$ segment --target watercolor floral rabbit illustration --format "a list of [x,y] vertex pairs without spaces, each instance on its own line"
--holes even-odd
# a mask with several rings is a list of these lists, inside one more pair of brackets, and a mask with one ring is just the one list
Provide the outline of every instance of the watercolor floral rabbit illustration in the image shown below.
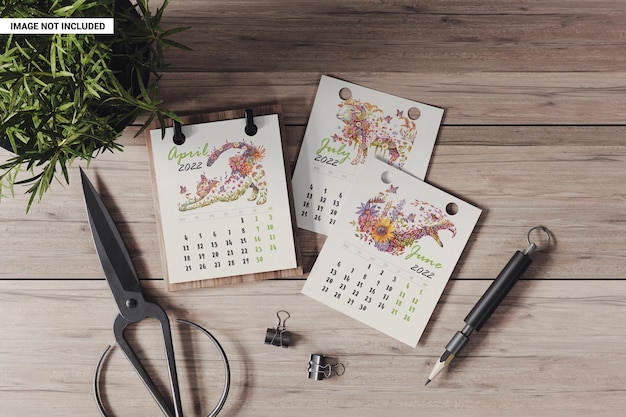
[[207,166],[211,167],[221,155],[230,150],[239,151],[234,155],[229,157],[230,172],[220,177],[209,178],[205,174],[201,174],[200,179],[197,183],[195,196],[191,196],[191,193],[186,193],[186,187],[181,185],[181,193],[186,194],[187,200],[178,206],[180,211],[187,211],[210,205],[219,202],[228,202],[237,200],[241,197],[251,188],[252,193],[248,200],[255,201],[257,205],[265,204],[267,200],[267,184],[264,178],[265,172],[261,163],[265,155],[265,149],[260,146],[256,146],[250,143],[236,141],[232,142],[227,141],[224,145],[213,150],[208,159]]
[[363,203],[357,209],[358,218],[350,223],[355,227],[355,235],[369,244],[373,244],[379,251],[389,253],[393,255],[400,255],[415,242],[425,237],[429,237],[435,240],[439,246],[443,247],[443,243],[439,235],[440,231],[449,231],[452,235],[452,239],[456,234],[456,227],[442,210],[426,201],[416,200],[410,204],[415,208],[409,212],[405,212],[406,199],[402,199],[395,205],[390,196],[397,193],[398,187],[391,186],[387,189]]
[[339,108],[336,117],[344,123],[341,129],[341,135],[333,134],[333,141],[347,144],[356,148],[358,154],[350,161],[354,165],[363,164],[367,158],[369,149],[373,147],[375,152],[381,152],[389,157],[389,163],[401,168],[404,164],[412,147],[417,134],[416,123],[407,116],[401,110],[397,110],[395,116],[385,115],[383,110],[376,105],[353,98],[349,98],[338,104]]

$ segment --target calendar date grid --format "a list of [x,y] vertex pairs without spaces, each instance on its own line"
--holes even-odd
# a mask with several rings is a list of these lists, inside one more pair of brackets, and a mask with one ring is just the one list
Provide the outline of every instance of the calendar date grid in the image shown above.
[[279,256],[279,237],[276,232],[274,223],[275,217],[271,209],[261,211],[256,209],[249,214],[242,211],[236,214],[231,214],[224,212],[225,221],[210,228],[187,228],[181,235],[180,255],[182,259],[185,273],[197,272],[206,273],[212,271],[211,275],[220,276],[225,269],[248,268],[255,264],[262,264],[270,259]]
[[320,289],[322,294],[333,299],[335,303],[344,303],[347,308],[366,314],[373,309],[386,312],[390,315],[398,318],[407,323],[411,322],[413,315],[417,310],[421,295],[425,292],[428,285],[428,281],[404,273],[402,269],[382,261],[344,242],[342,246],[351,255],[349,259],[338,260],[327,269]]
[[300,217],[316,223],[325,223],[329,225],[335,225],[344,196],[343,191],[339,191],[326,187],[320,186],[316,187],[312,184],[310,184],[301,203],[300,210]]

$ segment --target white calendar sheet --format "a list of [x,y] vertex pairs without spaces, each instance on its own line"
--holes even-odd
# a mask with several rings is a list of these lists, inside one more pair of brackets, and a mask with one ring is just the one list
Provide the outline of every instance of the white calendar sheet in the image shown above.
[[160,129],[151,131],[149,141],[152,165],[158,199],[158,211],[166,278],[169,285],[180,283],[298,268],[290,201],[288,191],[278,114],[253,117],[259,131],[252,137],[243,132],[247,122],[243,118],[187,125],[183,125],[183,132],[186,137],[185,144],[177,145],[173,142],[173,128],[168,128],[162,140]]
[[482,211],[461,200],[383,162],[373,158],[367,161],[352,191],[344,201],[345,205],[323,247],[302,290],[304,294],[329,306],[398,340],[411,346],[416,346]]
[[376,157],[386,160],[390,164],[423,179],[426,173],[443,114],[443,109],[380,92],[327,76],[322,76],[305,133],[293,177],[294,202],[298,227],[311,231],[327,235],[336,221],[346,196],[353,186],[367,160]]

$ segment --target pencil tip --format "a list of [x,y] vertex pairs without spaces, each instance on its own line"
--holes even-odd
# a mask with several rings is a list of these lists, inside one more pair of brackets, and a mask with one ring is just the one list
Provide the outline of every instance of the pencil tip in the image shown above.
[[425,383],[425,387],[426,386],[431,382],[431,379],[427,379]]

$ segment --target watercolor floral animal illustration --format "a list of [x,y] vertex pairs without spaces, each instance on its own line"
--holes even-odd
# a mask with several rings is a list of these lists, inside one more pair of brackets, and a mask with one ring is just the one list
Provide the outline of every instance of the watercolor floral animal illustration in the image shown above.
[[[256,146],[250,143],[236,141],[232,142],[227,141],[224,145],[213,150],[207,161],[207,166],[211,167],[221,155],[230,150],[237,150],[235,154],[229,157],[230,172],[220,177],[209,178],[204,174],[200,174],[200,179],[197,183],[195,197],[186,192],[187,201],[179,205],[179,211],[187,211],[210,205],[219,202],[229,202],[237,200],[241,197],[251,188],[252,193],[247,201],[256,201],[257,205],[265,204],[267,200],[267,184],[264,178],[265,172],[261,162],[265,155],[265,149],[260,146]],[[188,187],[180,185],[181,193]]]
[[442,210],[426,201],[416,200],[409,204],[415,208],[409,207],[410,211],[405,211],[406,199],[402,199],[395,204],[391,196],[397,193],[398,188],[391,185],[388,189],[363,203],[357,209],[358,218],[349,223],[355,227],[355,236],[369,244],[373,244],[379,251],[389,253],[396,256],[401,254],[415,242],[425,237],[429,237],[435,240],[439,246],[443,247],[443,243],[439,235],[440,231],[450,231],[453,239],[456,234],[456,226]]
[[341,129],[341,136],[335,133],[333,137],[333,141],[344,143],[357,149],[357,155],[352,159],[351,164],[356,165],[364,163],[367,158],[369,148],[374,148],[374,152],[388,154],[390,164],[396,164],[400,169],[404,164],[413,145],[417,132],[415,122],[403,114],[402,110],[397,110],[395,116],[385,114],[383,110],[376,105],[353,98],[349,98],[338,104],[339,108],[336,117],[344,123]]

